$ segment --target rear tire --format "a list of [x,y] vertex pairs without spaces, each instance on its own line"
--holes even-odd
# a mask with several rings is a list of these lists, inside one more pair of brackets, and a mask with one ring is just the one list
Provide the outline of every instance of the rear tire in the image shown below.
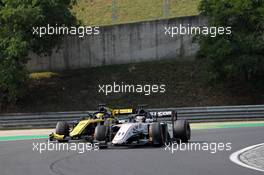
[[103,125],[98,125],[97,127],[96,125],[95,132],[94,136],[95,140],[100,141],[105,141],[107,138],[107,127]]
[[186,120],[178,120],[174,122],[173,135],[174,138],[177,139],[181,140],[183,142],[188,142],[190,140],[191,134],[190,125],[188,121]]
[[107,148],[107,144],[108,132],[108,127],[104,125],[100,125],[96,126],[94,135],[94,139],[95,141],[99,141],[99,148],[103,149],[106,148]]
[[154,123],[150,125],[149,130],[149,135],[152,139],[152,142],[153,146],[161,146],[165,143],[164,142],[163,140],[164,140],[162,132],[162,128],[160,124],[161,123]]

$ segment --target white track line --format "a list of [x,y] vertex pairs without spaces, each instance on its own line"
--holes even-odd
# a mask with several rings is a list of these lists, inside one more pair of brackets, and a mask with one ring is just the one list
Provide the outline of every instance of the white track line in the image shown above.
[[248,147],[245,148],[231,154],[229,158],[230,158],[231,161],[243,167],[248,168],[259,171],[264,172],[264,170],[262,169],[257,168],[246,164],[241,161],[239,157],[241,154],[247,151],[255,148],[260,146],[264,146],[264,143],[260,144],[259,144]]

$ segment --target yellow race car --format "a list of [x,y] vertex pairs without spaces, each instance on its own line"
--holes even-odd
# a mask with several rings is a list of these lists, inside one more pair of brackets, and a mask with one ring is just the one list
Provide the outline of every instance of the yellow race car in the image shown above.
[[[83,140],[81,139],[91,142],[93,142],[98,134],[96,134],[98,129],[102,134],[101,130],[105,128],[112,128],[110,127],[99,127],[102,126],[110,126],[117,123],[118,122],[117,117],[121,115],[124,115],[133,113],[133,109],[113,109],[100,105],[98,111],[91,114],[88,114],[88,116],[75,123],[72,128],[70,128],[68,123],[64,121],[62,121],[58,122],[56,126],[55,133],[53,133],[49,135],[49,141],[67,142],[70,140]],[[111,133],[110,135],[108,130],[102,133],[104,133],[108,135],[109,136],[114,135],[116,131],[110,131]],[[110,139],[105,141],[111,141],[111,137]]]

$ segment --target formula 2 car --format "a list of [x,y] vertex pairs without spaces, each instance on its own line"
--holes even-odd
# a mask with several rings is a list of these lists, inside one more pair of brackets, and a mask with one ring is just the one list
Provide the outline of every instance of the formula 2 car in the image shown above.
[[[99,130],[102,134],[102,128],[103,130],[106,126],[108,127],[117,122],[116,116],[125,114],[129,114],[132,113],[132,109],[113,109],[103,106],[105,105],[100,105],[98,111],[93,113],[94,114],[88,114],[88,116],[74,123],[72,128],[70,129],[69,125],[68,123],[64,121],[58,122],[56,126],[55,133],[50,134],[49,136],[49,140],[51,141],[66,142],[70,140],[79,140],[83,139],[87,141],[93,142],[95,138],[94,137],[94,136],[99,137],[98,132]],[[106,141],[110,141],[108,140],[105,138]]]
[[[144,145],[149,144],[155,146],[161,146],[168,142],[181,140],[183,142],[188,142],[191,136],[191,132],[189,122],[186,120],[177,120],[177,112],[171,111],[154,112],[150,112],[142,108],[138,108],[140,109],[133,110],[134,113],[128,115],[128,121],[121,124],[113,125],[111,127],[115,134],[111,135],[111,132],[108,132],[107,126],[99,126],[100,128],[95,134],[98,141],[104,141],[109,137],[109,133],[113,139],[112,139],[111,143],[116,146],[125,145],[129,146],[130,145]],[[158,118],[163,116],[171,117],[171,122],[161,122],[157,121]]]

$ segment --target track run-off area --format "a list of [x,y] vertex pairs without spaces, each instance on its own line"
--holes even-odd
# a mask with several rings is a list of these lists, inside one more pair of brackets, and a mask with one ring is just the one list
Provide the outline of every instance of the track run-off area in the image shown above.
[[[239,156],[244,153],[244,158],[252,159],[249,152],[251,148],[264,142],[264,122],[259,121],[257,122],[233,122],[211,123],[203,123],[191,124],[192,132],[192,138],[189,144],[205,144],[220,143],[225,144],[230,143],[231,149],[225,150],[219,150],[215,152],[204,150],[184,150],[176,149],[172,152],[168,146],[154,148],[150,146],[140,147],[113,147],[96,151],[88,151],[84,153],[79,153],[75,151],[46,151],[41,153],[33,150],[33,143],[46,143],[48,135],[53,129],[0,131],[0,175],[52,175],[56,174],[61,175],[85,175],[89,174],[98,175],[135,175],[139,174],[146,175],[174,174],[187,175],[210,175],[208,174],[221,175],[226,174],[239,175],[243,174],[258,175],[263,174],[261,169],[244,166],[237,162],[234,163],[231,155],[235,155],[237,161],[241,161]],[[262,150],[253,149],[252,155],[259,155],[260,160],[264,154]]]

